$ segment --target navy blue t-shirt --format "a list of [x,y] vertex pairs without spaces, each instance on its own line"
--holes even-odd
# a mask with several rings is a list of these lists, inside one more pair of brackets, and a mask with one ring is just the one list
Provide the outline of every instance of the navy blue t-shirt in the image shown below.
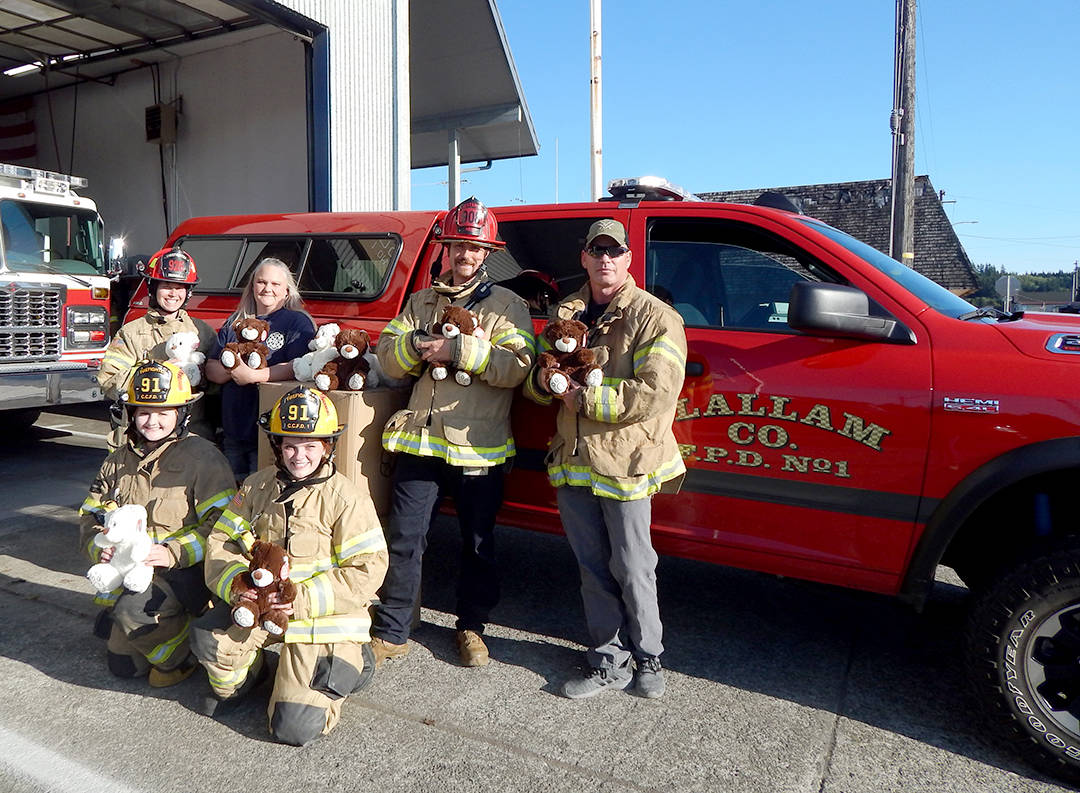
[[[308,345],[315,334],[315,328],[311,319],[304,313],[282,308],[270,314],[257,317],[270,323],[270,333],[265,343],[269,350],[268,365],[291,361],[308,352]],[[240,386],[231,380],[222,385],[222,419],[224,434],[228,437],[242,442],[257,443],[258,394],[257,385]],[[208,358],[218,359],[226,344],[237,341],[231,322],[221,326],[215,345]]]

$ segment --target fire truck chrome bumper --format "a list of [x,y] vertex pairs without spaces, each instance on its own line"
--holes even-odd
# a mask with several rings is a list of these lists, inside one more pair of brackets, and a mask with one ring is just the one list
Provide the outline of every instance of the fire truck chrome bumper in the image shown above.
[[[37,408],[52,405],[103,400],[103,395],[96,378],[96,371],[89,370],[82,364],[79,368],[62,371],[38,371],[0,372],[0,409]],[[25,369],[32,369],[32,364]]]

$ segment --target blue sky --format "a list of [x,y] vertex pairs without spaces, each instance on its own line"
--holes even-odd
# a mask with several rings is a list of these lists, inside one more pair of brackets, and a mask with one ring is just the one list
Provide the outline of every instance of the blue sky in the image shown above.
[[[890,170],[889,112],[891,108],[895,3],[891,0],[758,0],[754,2],[606,0],[603,9],[603,179],[657,173],[695,192],[887,178]],[[917,33],[916,174],[928,174],[935,188],[946,190],[946,209],[973,263],[993,263],[1015,272],[1070,269],[1080,256],[1080,54],[1080,1],[1039,0],[1035,2],[919,0]],[[498,7],[541,147],[540,156],[495,162],[491,171],[467,173],[462,195],[473,193],[490,205],[589,200],[589,0],[499,0]],[[446,205],[445,168],[413,171],[412,207],[427,208]]]

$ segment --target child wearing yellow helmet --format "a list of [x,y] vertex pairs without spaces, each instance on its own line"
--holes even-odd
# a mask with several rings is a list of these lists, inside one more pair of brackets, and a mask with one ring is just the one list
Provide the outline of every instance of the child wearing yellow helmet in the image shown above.
[[110,560],[113,550],[93,542],[110,507],[137,504],[147,507],[147,530],[154,544],[144,563],[155,570],[151,585],[143,594],[120,589],[98,594],[95,600],[107,610],[99,617],[96,631],[107,640],[108,669],[119,677],[149,676],[150,686],[165,687],[182,681],[198,666],[189,649],[188,635],[190,620],[205,609],[209,600],[202,569],[207,533],[235,492],[235,484],[226,459],[210,441],[187,433],[190,406],[199,399],[183,371],[171,363],[144,360],[131,368],[121,400],[128,419],[126,442],[106,458],[80,510],[80,543],[93,563]]
[[[249,693],[264,675],[264,647],[281,642],[280,660],[268,710],[270,733],[280,742],[302,746],[331,731],[339,719],[344,698],[368,686],[376,670],[370,644],[368,608],[386,573],[388,556],[382,528],[369,494],[337,471],[332,460],[336,439],[344,430],[332,402],[323,392],[301,386],[286,393],[258,421],[274,449],[276,462],[249,476],[212,530],[207,545],[206,583],[221,603],[192,626],[192,649],[207,671],[210,691],[201,704],[206,715],[217,715]],[[232,623],[230,607],[255,596],[249,592],[233,598],[232,579],[247,570],[255,541],[275,543],[287,549],[290,575],[298,593],[291,603],[270,602],[289,622],[283,635],[273,635],[258,625],[246,629]]]

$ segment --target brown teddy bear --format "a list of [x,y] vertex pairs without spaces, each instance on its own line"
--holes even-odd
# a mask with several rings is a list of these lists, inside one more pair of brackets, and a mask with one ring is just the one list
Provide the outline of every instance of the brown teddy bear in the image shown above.
[[554,319],[549,321],[541,333],[551,349],[540,354],[537,361],[540,368],[539,384],[552,394],[559,395],[566,393],[570,380],[582,386],[597,386],[603,383],[603,373],[598,363],[596,352],[586,347],[588,331],[587,325],[577,320],[563,319]]
[[370,363],[365,357],[370,347],[370,339],[366,331],[357,329],[345,329],[339,331],[333,344],[338,352],[338,357],[326,363],[315,375],[313,379],[316,387],[323,391],[336,390],[345,390],[356,391],[363,390],[369,381]]
[[[284,548],[271,542],[257,541],[253,544],[248,571],[236,576],[231,583],[230,602],[234,607],[232,611],[233,622],[241,627],[248,628],[258,625],[273,635],[282,635],[287,628],[288,618],[279,611],[270,608],[270,594],[278,594],[277,603],[290,603],[294,601],[297,591],[295,584],[289,579],[290,569],[289,556]],[[257,593],[256,601],[241,599],[242,595],[252,591]]]
[[[456,306],[448,306],[443,313],[438,330],[441,336],[449,340],[454,338],[461,334],[469,335],[483,339],[486,334],[479,324],[479,320],[476,314],[462,307]],[[431,367],[431,375],[434,380],[439,381],[447,378],[449,371],[447,366],[443,364],[436,364]],[[469,386],[473,380],[468,372],[458,370],[453,377],[457,383],[463,386]]]
[[271,329],[268,321],[252,318],[239,319],[233,323],[233,329],[238,341],[226,344],[220,356],[221,363],[227,370],[232,370],[242,361],[254,369],[266,368],[268,364],[269,351],[265,343]]

